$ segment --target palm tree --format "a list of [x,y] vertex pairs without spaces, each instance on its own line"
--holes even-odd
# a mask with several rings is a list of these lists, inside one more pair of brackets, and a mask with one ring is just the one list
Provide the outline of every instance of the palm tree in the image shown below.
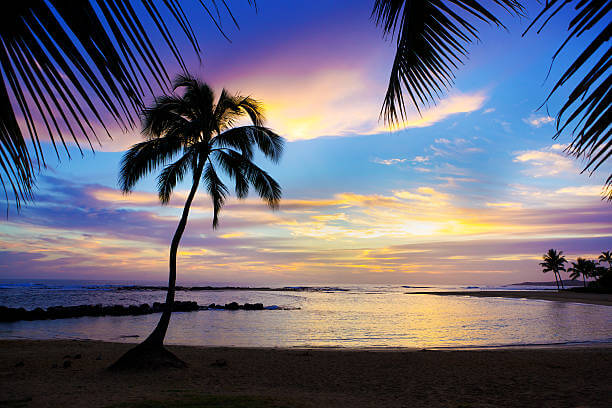
[[558,252],[554,249],[549,249],[547,253],[543,255],[544,262],[540,263],[543,268],[543,273],[551,271],[554,273],[555,279],[557,286],[558,290],[560,289],[559,282],[561,283],[561,288],[563,288],[563,282],[559,271],[565,271],[564,265],[567,261],[563,255],[563,251],[558,251]]
[[572,266],[566,270],[570,273],[570,278],[575,279],[579,278],[582,274],[584,287],[586,288],[586,277],[591,277],[595,275],[597,265],[595,261],[582,258],[578,257],[576,263],[572,262]]
[[[187,69],[167,23],[177,23],[197,54],[201,49],[180,0],[166,0],[162,2],[119,0],[85,0],[70,2],[57,0],[37,1],[16,1],[3,8],[0,18],[0,66],[4,75],[0,81],[0,182],[8,202],[8,193],[11,192],[18,209],[21,202],[32,199],[36,172],[47,165],[40,139],[43,135],[49,137],[59,160],[61,148],[70,157],[67,141],[71,139],[82,154],[79,139],[84,140],[93,148],[91,141],[97,141],[100,132],[110,135],[108,125],[114,121],[124,130],[132,128],[143,105],[142,98],[146,93],[153,94],[153,88],[168,89],[170,81],[162,60],[157,53],[158,45],[153,45],[148,33],[155,30],[162,37],[182,69]],[[220,31],[220,7],[235,21],[225,0],[219,8],[215,0],[202,0],[200,4]],[[25,125],[20,129],[17,116],[22,116]],[[29,147],[26,142],[26,137],[32,141]],[[95,129],[97,123],[103,130]]]
[[[181,87],[182,95],[174,93],[156,98],[154,105],[144,111],[143,132],[147,140],[134,145],[124,154],[121,164],[119,183],[125,194],[131,192],[140,179],[161,166],[165,166],[157,178],[158,195],[162,204],[167,204],[175,187],[190,171],[192,175],[191,188],[186,200],[180,220],[170,246],[169,265],[169,282],[164,311],[157,326],[144,342],[131,350],[111,367],[115,369],[154,364],[181,366],[182,362],[162,347],[170,319],[175,292],[177,250],[186,225],[190,209],[201,181],[212,200],[213,212],[212,227],[217,228],[219,215],[229,191],[219,176],[217,171],[224,171],[235,183],[235,191],[238,198],[245,198],[249,190],[249,185],[253,186],[261,198],[273,209],[277,208],[281,195],[281,189],[276,181],[252,161],[255,148],[275,163],[279,161],[285,140],[263,125],[264,120],[260,103],[250,97],[234,96],[223,90],[216,102],[213,91],[208,85],[189,75],[181,75],[176,78],[173,84],[174,92]],[[246,114],[254,125],[233,127],[236,121]]]
[[609,266],[609,270],[612,270],[612,252],[610,251],[602,251],[601,256],[600,254],[598,258],[599,262],[607,262]]
[[[478,31],[474,25],[478,20],[504,28],[494,9],[503,10],[514,16],[522,16],[525,10],[519,1],[509,0],[494,0],[485,6],[474,0],[375,0],[372,16],[378,26],[382,27],[385,36],[396,36],[397,48],[381,113],[387,125],[396,125],[406,117],[404,91],[419,112],[422,107],[435,103],[453,84],[455,72],[468,54],[467,46],[475,40],[479,40]],[[571,40],[594,30],[601,30],[566,70],[553,87],[547,99],[567,83],[575,79],[579,70],[585,75],[580,79],[557,114],[557,130],[554,139],[565,131],[571,131],[573,139],[567,150],[569,154],[588,159],[584,171],[594,171],[612,156],[611,108],[609,88],[612,80],[609,45],[612,9],[608,1],[594,0],[547,0],[540,12],[523,35],[537,22],[542,21],[539,31],[553,18],[557,18],[564,6],[573,5],[573,15],[568,25],[568,35],[555,54],[555,59]],[[604,185],[604,196],[612,201],[612,174]]]

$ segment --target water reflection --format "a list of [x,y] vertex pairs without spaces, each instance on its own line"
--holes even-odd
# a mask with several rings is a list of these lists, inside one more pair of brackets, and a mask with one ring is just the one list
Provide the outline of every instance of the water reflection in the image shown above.
[[[250,311],[205,311],[174,314],[167,338],[167,343],[196,345],[266,347],[328,346],[351,347],[446,347],[550,343],[612,340],[612,307],[517,299],[483,298],[419,295],[407,295],[399,290],[330,293],[310,292],[285,293],[232,291],[220,292],[179,293],[178,300],[195,300],[199,303],[255,302],[302,308],[298,310]],[[112,341],[135,342],[146,336],[156,323],[158,315],[86,318],[0,324],[0,337],[55,338],[83,338]],[[147,298],[161,296],[161,293],[144,293]]]

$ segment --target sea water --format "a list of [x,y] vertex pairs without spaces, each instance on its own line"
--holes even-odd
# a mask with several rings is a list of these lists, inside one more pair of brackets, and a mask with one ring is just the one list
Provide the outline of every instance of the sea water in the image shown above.
[[[405,347],[410,348],[503,346],[549,344],[612,343],[612,307],[606,306],[536,300],[412,294],[425,291],[497,289],[468,286],[390,285],[328,285],[324,286],[294,287],[289,290],[243,290],[177,291],[176,300],[192,300],[201,305],[230,303],[262,303],[266,306],[278,305],[277,310],[247,311],[206,310],[173,314],[166,340],[168,344],[253,347]],[[120,305],[134,305],[164,301],[164,290],[128,290],[120,289],[126,282],[40,281],[0,281],[0,306],[31,308],[87,304]],[[0,323],[0,339],[84,339],[126,342],[139,342],[154,328],[160,314],[142,316],[94,317]],[[504,287],[498,289],[545,289],[541,288]]]

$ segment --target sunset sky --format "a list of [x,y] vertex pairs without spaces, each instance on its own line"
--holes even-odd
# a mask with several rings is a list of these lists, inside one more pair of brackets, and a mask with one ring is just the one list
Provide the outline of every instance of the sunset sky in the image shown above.
[[[564,37],[568,19],[561,15],[539,34],[520,36],[539,7],[533,0],[526,19],[514,19],[499,12],[508,30],[480,25],[482,42],[472,46],[470,58],[457,74],[456,85],[438,104],[419,114],[413,111],[399,129],[389,131],[378,118],[394,53],[393,42],[386,40],[370,18],[373,0],[344,2],[316,1],[260,1],[257,13],[244,2],[231,2],[240,30],[225,16],[223,25],[232,42],[225,40],[195,2],[189,12],[203,50],[201,63],[184,37],[176,33],[189,69],[220,91],[222,87],[263,100],[269,125],[288,140],[281,164],[258,161],[284,188],[280,210],[272,212],[254,196],[242,201],[232,199],[222,212],[219,229],[211,230],[211,200],[202,192],[196,200],[179,253],[178,283],[254,284],[379,283],[497,284],[554,279],[541,273],[540,256],[550,248],[562,249],[571,261],[577,256],[596,257],[602,250],[612,250],[612,204],[600,200],[601,186],[612,169],[609,165],[593,175],[579,174],[583,164],[562,153],[570,135],[554,140],[554,115],[561,99],[553,97],[547,107],[538,110],[562,70],[584,43],[572,44],[552,67],[551,76],[546,78],[552,55]],[[39,175],[36,201],[0,223],[0,278],[42,278],[163,281],[167,274],[168,247],[186,196],[187,184],[180,186],[168,207],[159,205],[153,176],[138,184],[135,193],[125,196],[117,188],[118,164],[124,150],[140,139],[139,129],[126,133],[115,127],[112,141],[101,136],[102,147],[50,166]],[[173,76],[180,71],[162,42],[153,34]]]

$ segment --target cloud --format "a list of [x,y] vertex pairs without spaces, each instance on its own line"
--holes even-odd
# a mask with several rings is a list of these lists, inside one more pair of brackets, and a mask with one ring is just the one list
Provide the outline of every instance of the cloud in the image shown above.
[[537,115],[533,114],[528,117],[529,118],[524,118],[523,121],[534,127],[539,128],[546,124],[548,124],[554,122],[555,120],[554,118],[547,115]]
[[557,190],[556,193],[559,194],[578,196],[585,196],[596,197],[601,196],[602,192],[602,187],[598,186],[574,186],[570,187],[565,187]]
[[[210,209],[199,203],[192,213],[180,249],[180,279],[206,282],[230,281],[241,282],[329,282],[404,281],[410,279],[432,282],[441,274],[445,281],[471,279],[476,275],[498,282],[502,274],[517,274],[508,281],[526,280],[536,267],[539,256],[552,245],[574,253],[583,247],[595,253],[610,239],[609,205],[592,199],[587,189],[567,187],[548,190],[544,199],[563,204],[563,208],[550,208],[538,197],[536,205],[524,201],[519,193],[513,201],[485,201],[467,206],[460,204],[450,185],[433,184],[404,188],[381,194],[361,194],[349,191],[315,199],[295,198],[284,200],[279,211],[273,213],[257,200],[229,201],[222,215],[220,231],[211,230]],[[93,184],[80,184],[61,179],[42,177],[40,185],[43,193],[36,206],[24,208],[23,215],[5,222],[0,233],[1,276],[17,271],[33,276],[111,279],[164,279],[166,274],[168,244],[180,215],[180,206],[160,207],[153,193],[138,193],[133,202],[116,190]]]
[[391,159],[384,159],[376,158],[372,161],[375,163],[386,165],[392,165],[405,162],[408,160],[406,159],[393,158]]
[[415,113],[395,127],[389,128],[384,126],[380,126],[370,133],[380,133],[386,131],[395,131],[410,128],[418,128],[431,126],[453,115],[464,113],[469,113],[481,109],[487,98],[484,92],[462,94],[456,93],[451,95],[443,99],[435,106],[422,112],[422,115]]
[[494,108],[488,108],[484,110],[483,113],[484,114],[488,114],[496,111],[496,109]]
[[486,205],[488,207],[507,208],[509,209],[522,208],[522,203],[514,202],[497,202],[493,203],[491,202],[487,202]]
[[426,156],[415,156],[415,158],[411,160],[411,162],[416,163],[425,163],[429,161],[430,159],[430,157]]
[[576,171],[575,162],[563,154],[558,153],[560,145],[554,145],[551,147],[539,150],[531,150],[519,152],[515,154],[514,162],[528,164],[530,167],[523,172],[533,177],[541,177],[554,176],[563,173]]

